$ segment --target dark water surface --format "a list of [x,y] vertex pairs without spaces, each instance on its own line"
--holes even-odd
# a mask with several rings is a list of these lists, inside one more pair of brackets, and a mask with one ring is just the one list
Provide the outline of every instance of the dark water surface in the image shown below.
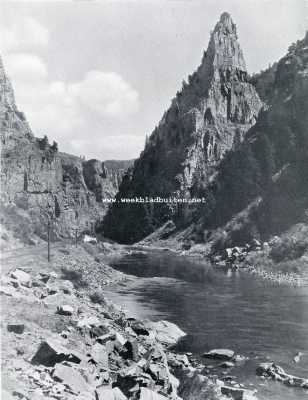
[[[263,361],[272,360],[285,368],[287,372],[308,378],[308,287],[291,287],[268,282],[254,276],[244,273],[214,270],[203,262],[180,257],[169,252],[152,250],[147,252],[135,252],[120,259],[112,260],[111,265],[117,270],[140,277],[132,282],[112,287],[107,290],[107,296],[117,304],[123,306],[131,316],[155,320],[166,319],[178,324],[188,335],[178,346],[179,351],[192,352],[197,355],[214,348],[228,348],[251,359],[243,366],[228,370],[228,374],[237,376],[247,387],[257,386],[259,399],[283,400],[308,399],[308,391],[290,388],[278,383],[256,377],[255,372],[256,365]],[[298,364],[293,362],[293,358],[298,351],[305,353]],[[214,373],[222,374],[221,368],[217,368]]]

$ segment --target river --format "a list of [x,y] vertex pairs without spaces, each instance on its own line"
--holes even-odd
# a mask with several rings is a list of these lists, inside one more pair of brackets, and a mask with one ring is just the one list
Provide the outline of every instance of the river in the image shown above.
[[[227,348],[250,358],[245,364],[231,369],[225,372],[219,367],[213,369],[213,373],[233,375],[248,388],[258,388],[257,397],[261,400],[301,400],[308,397],[308,391],[289,388],[280,383],[262,379],[256,376],[255,371],[257,364],[263,361],[271,360],[282,366],[289,373],[308,378],[308,287],[294,287],[276,284],[246,273],[226,271],[215,269],[203,262],[179,256],[167,251],[151,250],[145,252],[133,251],[129,255],[111,260],[110,264],[119,271],[139,277],[126,283],[108,288],[106,294],[109,299],[126,310],[130,316],[155,320],[164,319],[174,322],[188,334],[178,345],[178,351],[191,352],[200,358],[205,351],[216,348]],[[294,363],[293,358],[297,352],[305,353],[299,363]]]

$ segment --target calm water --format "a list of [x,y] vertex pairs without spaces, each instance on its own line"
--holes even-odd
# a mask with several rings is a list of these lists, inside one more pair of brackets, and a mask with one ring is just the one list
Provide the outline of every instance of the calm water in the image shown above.
[[[155,320],[166,319],[178,324],[188,335],[178,346],[179,351],[192,352],[197,355],[214,348],[229,348],[242,355],[248,356],[250,360],[242,367],[238,367],[228,370],[228,374],[237,376],[247,387],[254,386],[258,389],[258,398],[276,400],[296,400],[308,398],[308,391],[289,388],[279,383],[265,381],[255,375],[256,364],[269,358],[284,367],[287,372],[308,378],[308,288],[287,287],[271,283],[244,273],[225,272],[214,270],[204,263],[182,257],[163,251],[150,251],[145,253],[137,252],[111,262],[113,267],[128,274],[136,275],[140,278],[121,286],[116,286],[108,289],[107,296],[117,304],[123,306],[131,316]],[[305,353],[298,365],[292,362],[294,355],[299,351]],[[221,368],[216,368],[214,373],[222,374]]]

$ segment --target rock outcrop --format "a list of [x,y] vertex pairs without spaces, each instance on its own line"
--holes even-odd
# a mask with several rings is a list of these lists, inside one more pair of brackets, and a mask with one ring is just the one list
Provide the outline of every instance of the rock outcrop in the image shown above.
[[[129,318],[102,295],[99,302],[92,295],[97,289],[101,289],[103,281],[123,282],[127,277],[102,262],[98,262],[95,254],[91,255],[81,246],[65,245],[66,254],[59,250],[55,251],[53,263],[46,263],[39,259],[26,270],[33,284],[30,288],[15,284],[18,280],[8,275],[1,277],[0,288],[0,295],[3,306],[3,324],[9,327],[17,322],[25,325],[25,331],[2,330],[2,383],[5,399],[9,399],[10,393],[15,398],[23,398],[29,400],[57,399],[62,400],[192,400],[204,398],[214,400],[224,400],[228,394],[231,399],[257,399],[245,395],[248,391],[234,379],[226,376],[219,380],[216,372],[205,369],[198,359],[190,353],[180,354],[176,352],[173,345],[185,334],[179,327],[167,321],[150,322]],[[68,296],[74,310],[71,315],[57,313],[57,306],[67,301]],[[73,287],[68,295],[62,288],[68,286],[68,276],[73,280],[69,282]],[[18,271],[22,270],[23,260],[14,260]],[[25,255],[30,256],[27,248]],[[52,284],[53,292],[49,291]]]
[[[242,51],[238,41],[236,27],[229,14],[224,13],[216,25],[209,42],[208,48],[197,71],[188,77],[188,83],[184,82],[183,87],[173,100],[170,107],[147,141],[145,148],[140,157],[135,163],[133,169],[125,178],[119,192],[118,197],[132,197],[136,196],[163,197],[176,196],[189,199],[207,186],[215,176],[216,170],[227,151],[238,146],[243,140],[247,131],[255,123],[263,103],[249,80]],[[136,206],[115,204],[105,220],[104,232],[114,239],[124,242],[131,242],[139,240],[172,217],[185,223],[189,218],[189,210],[175,205],[154,205]]]
[[28,241],[33,233],[46,239],[46,214],[52,214],[54,237],[66,237],[74,235],[77,228],[79,234],[86,230],[93,230],[96,223],[102,219],[108,207],[104,199],[111,199],[115,196],[125,170],[130,162],[107,161],[111,166],[110,171],[103,162],[96,160],[87,161],[75,156],[59,152],[56,142],[50,145],[46,136],[42,139],[35,138],[23,113],[19,111],[15,103],[13,88],[5,71],[0,58],[0,133],[2,146],[1,151],[1,213],[2,223],[15,231],[16,235]]

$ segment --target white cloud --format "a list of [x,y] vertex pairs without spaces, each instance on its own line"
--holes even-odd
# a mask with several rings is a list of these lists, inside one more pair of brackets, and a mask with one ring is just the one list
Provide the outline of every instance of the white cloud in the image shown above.
[[94,112],[106,117],[121,117],[129,115],[137,111],[139,104],[138,93],[118,74],[111,72],[106,72],[95,70],[87,73],[83,81],[70,85],[69,89],[72,95],[76,97],[82,106],[87,107]]
[[47,29],[36,20],[31,17],[17,17],[9,24],[3,24],[0,28],[0,49],[2,52],[19,51],[19,50],[26,51],[30,49],[47,46],[49,38],[49,33]]
[[45,64],[38,55],[27,53],[14,53],[9,55],[5,57],[6,64],[6,68],[9,72],[9,74],[13,76],[14,80],[21,81],[32,82],[37,81],[41,81],[47,77],[47,69]]
[[[76,82],[54,81],[49,79],[46,65],[42,59],[36,55],[27,53],[17,53],[5,56],[3,62],[14,87],[17,105],[20,110],[24,111],[35,135],[40,136],[47,134],[50,139],[58,141],[61,149],[67,151],[92,157],[101,153],[116,157],[115,151],[119,151],[119,143],[126,141],[125,150],[134,154],[133,148],[139,147],[139,142],[143,143],[143,139],[129,135],[111,134],[110,126],[117,127],[121,123],[125,125],[126,119],[139,110],[139,96],[136,90],[118,74],[111,72],[106,72],[98,70],[88,72],[82,80]],[[124,158],[125,152],[117,155]]]

